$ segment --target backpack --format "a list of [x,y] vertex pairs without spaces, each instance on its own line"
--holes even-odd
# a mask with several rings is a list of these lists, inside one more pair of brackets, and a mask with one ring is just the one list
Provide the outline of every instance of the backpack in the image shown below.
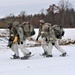
[[25,36],[28,37],[35,35],[35,31],[33,26],[28,24],[23,26],[22,26],[24,33]]
[[42,26],[42,30],[41,35],[43,37],[47,37],[49,34],[49,32],[51,25],[50,23],[46,23]]
[[43,31],[48,32],[49,32],[49,27],[50,29],[51,25],[50,23],[45,23],[42,28]]
[[54,31],[55,35],[57,39],[61,39],[62,37],[63,35],[64,37],[64,33],[65,33],[62,26],[57,25],[53,25],[52,28]]

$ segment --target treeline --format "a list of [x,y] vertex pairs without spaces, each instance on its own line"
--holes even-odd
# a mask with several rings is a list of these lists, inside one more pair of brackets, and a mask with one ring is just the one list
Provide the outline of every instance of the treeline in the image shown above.
[[75,28],[75,11],[73,7],[72,9],[71,3],[70,5],[69,1],[65,1],[64,3],[64,0],[60,0],[59,4],[58,5],[58,6],[54,4],[50,5],[46,10],[46,13],[44,13],[44,9],[42,9],[40,14],[28,15],[27,16],[25,11],[21,11],[21,13],[17,16],[13,16],[15,15],[11,14],[5,18],[0,19],[0,28],[6,28],[8,23],[11,22],[13,23],[14,21],[18,21],[20,24],[25,21],[29,21],[30,23],[31,24],[35,26],[33,27],[37,27],[35,28],[39,27],[39,20],[42,19],[46,22],[48,22],[52,24],[52,25],[57,24],[61,25],[65,28]]

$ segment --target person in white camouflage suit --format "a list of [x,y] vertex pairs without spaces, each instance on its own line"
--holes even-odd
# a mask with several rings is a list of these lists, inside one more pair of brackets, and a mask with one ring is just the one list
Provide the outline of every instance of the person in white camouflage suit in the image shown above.
[[15,21],[13,24],[14,28],[17,30],[18,36],[18,41],[17,39],[18,46],[21,50],[22,51],[24,56],[20,58],[23,59],[28,59],[30,57],[31,53],[27,48],[26,50],[26,36],[24,34],[23,29],[19,24],[19,22]]
[[[46,55],[46,57],[50,57],[48,56],[48,51],[47,42],[47,38],[45,36],[47,35],[44,35],[43,30],[43,26],[44,28],[46,24],[49,26],[47,26],[48,28],[51,24],[50,23],[45,23],[44,20],[40,20],[39,22],[40,24],[38,36],[37,36],[36,40],[37,42],[39,38],[41,35],[42,40],[41,38],[41,45],[44,51],[44,53],[42,53],[43,56]],[[50,55],[51,58],[53,56],[51,55]]]
[[[41,44],[44,50],[44,53],[41,55],[48,57],[52,57],[52,49],[54,45],[57,49],[58,50],[62,53],[60,56],[66,56],[67,53],[59,46],[59,43],[57,37],[56,38],[55,33],[53,29],[52,28],[51,24],[47,23],[43,23],[45,22],[42,20],[40,20],[40,25],[41,25],[43,26],[40,26],[39,31],[39,33],[36,40],[38,40],[38,39],[41,34],[42,39],[41,40]],[[58,37],[59,37],[59,36],[58,35]],[[48,45],[48,46],[47,47],[47,45]]]
[[18,35],[17,32],[18,31],[14,28],[13,23],[8,23],[9,34],[8,47],[11,48],[11,49],[14,53],[14,55],[12,55],[13,60],[14,59],[18,59],[19,58],[19,54],[17,41],[15,41],[15,39]]
[[[60,33],[55,32],[54,27],[56,30],[60,30],[59,29],[58,25],[54,25],[50,27],[48,40],[48,55],[52,55],[52,50],[54,45],[57,49],[59,51],[63,54],[59,55],[65,57],[67,53],[60,47],[59,43],[59,39],[61,39],[64,34],[64,31],[62,29],[62,25],[60,28],[61,35],[58,34]],[[57,34],[57,35],[56,36],[56,34]]]

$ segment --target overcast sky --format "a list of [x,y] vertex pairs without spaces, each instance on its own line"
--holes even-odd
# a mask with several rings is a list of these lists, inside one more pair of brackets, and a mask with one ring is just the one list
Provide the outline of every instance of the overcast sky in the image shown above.
[[[27,14],[35,14],[39,13],[41,9],[46,9],[50,6],[48,5],[54,4],[58,4],[60,0],[0,0],[0,18],[3,17],[7,16],[12,13],[15,15],[21,14],[19,13],[22,11],[26,11]],[[70,1],[74,8],[75,0],[69,0],[69,3]]]

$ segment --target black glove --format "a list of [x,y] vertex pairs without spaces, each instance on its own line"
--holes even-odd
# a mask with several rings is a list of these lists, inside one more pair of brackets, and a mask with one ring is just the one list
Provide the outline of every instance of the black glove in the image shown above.
[[23,42],[20,43],[23,44]]
[[13,41],[10,41],[8,45],[7,45],[10,49],[13,43]]
[[38,41],[38,38],[35,40]]
[[50,40],[46,38],[45,40],[48,44],[50,41]]
[[7,40],[10,42],[14,41],[13,40],[13,38],[11,37]]
[[58,39],[61,39],[61,35],[56,35],[57,40]]
[[45,41],[47,42],[48,40],[46,37]]
[[63,31],[61,35],[63,36],[65,32]]
[[20,42],[18,42],[18,45],[20,45]]
[[11,45],[7,45],[7,47],[11,48]]
[[52,45],[55,45],[55,43],[52,43]]

